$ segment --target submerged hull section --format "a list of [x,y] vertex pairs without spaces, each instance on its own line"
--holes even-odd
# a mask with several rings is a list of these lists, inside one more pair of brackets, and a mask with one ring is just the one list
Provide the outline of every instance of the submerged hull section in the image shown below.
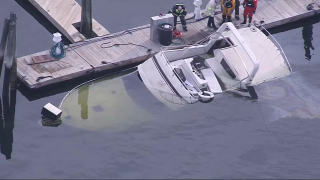
[[142,64],[138,66],[138,71],[141,78],[144,83],[153,95],[166,104],[169,102],[171,103],[183,105],[184,104],[195,103],[197,100],[190,96],[189,92],[184,88],[179,80],[174,74],[170,67],[166,65],[166,61],[163,58],[159,52],[154,57],[150,58]]

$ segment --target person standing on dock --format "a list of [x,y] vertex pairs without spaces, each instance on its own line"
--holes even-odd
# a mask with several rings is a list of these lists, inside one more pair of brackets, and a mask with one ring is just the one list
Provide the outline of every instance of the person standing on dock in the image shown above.
[[241,2],[240,4],[240,0],[236,0],[235,11],[235,18],[238,20],[240,20],[239,13],[239,9]]
[[258,0],[244,0],[243,3],[243,7],[245,8],[244,11],[244,21],[240,24],[246,24],[247,22],[247,16],[249,16],[249,27],[251,22],[252,22],[253,14],[255,13],[257,6],[257,4]]
[[221,26],[226,20],[227,17],[227,21],[230,22],[231,22],[231,17],[232,19],[231,15],[233,11],[235,8],[235,0],[222,0],[221,3],[221,7],[223,11],[222,18]]
[[172,9],[169,12],[170,14],[171,12],[174,17],[174,30],[176,30],[177,20],[179,16],[184,32],[185,31],[187,31],[187,28],[185,16],[187,15],[187,12],[185,6],[182,4],[177,4],[175,5],[174,5]]
[[215,12],[216,6],[218,2],[217,1],[219,0],[210,0],[206,7],[205,14],[210,17],[208,19],[207,27],[212,28],[216,29],[214,30],[218,29],[215,24],[214,19]]

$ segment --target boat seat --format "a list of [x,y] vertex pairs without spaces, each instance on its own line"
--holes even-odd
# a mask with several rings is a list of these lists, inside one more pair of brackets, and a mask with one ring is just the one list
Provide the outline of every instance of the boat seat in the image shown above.
[[210,92],[215,93],[221,93],[223,92],[221,87],[216,77],[216,76],[212,70],[208,68],[209,69],[202,69],[201,72],[206,80],[208,81],[208,86],[210,90]]
[[208,81],[200,78],[193,70],[191,64],[190,64],[193,60],[193,58],[187,58],[189,59],[185,59],[179,67],[179,68],[183,69],[183,70],[186,74],[186,79],[192,82],[196,83],[196,84],[200,89],[207,88],[208,84]]

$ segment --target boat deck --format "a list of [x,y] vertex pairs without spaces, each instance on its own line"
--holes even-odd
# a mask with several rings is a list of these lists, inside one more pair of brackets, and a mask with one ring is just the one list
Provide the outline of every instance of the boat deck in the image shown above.
[[[30,88],[34,89],[57,83],[78,77],[84,76],[90,73],[108,70],[137,62],[142,62],[155,53],[159,52],[161,45],[150,41],[149,38],[150,33],[149,24],[131,31],[125,31],[87,40],[70,45],[67,49],[66,57],[61,60],[37,64],[28,64],[34,56],[41,54],[48,54],[48,51],[45,51],[18,58],[18,75],[21,81]],[[308,11],[306,6],[314,1],[320,5],[320,0],[292,0],[288,1],[278,0],[267,0],[263,1],[259,1],[257,12],[254,16],[254,21],[264,21],[265,28],[271,28],[301,19],[313,16],[320,13],[320,10],[316,5],[314,10]],[[206,19],[196,22],[188,23],[188,32],[183,32],[183,40],[188,44],[196,42],[208,36],[213,31],[207,31],[206,27],[207,23]],[[221,20],[221,14],[215,16],[217,25]],[[243,19],[238,21],[233,18],[233,23],[237,26],[241,23]],[[240,14],[242,14],[243,9],[241,5],[240,10]],[[114,44],[126,44],[117,46]],[[150,54],[148,49],[152,50]],[[46,77],[41,79],[38,77]],[[181,28],[179,24],[178,28]]]

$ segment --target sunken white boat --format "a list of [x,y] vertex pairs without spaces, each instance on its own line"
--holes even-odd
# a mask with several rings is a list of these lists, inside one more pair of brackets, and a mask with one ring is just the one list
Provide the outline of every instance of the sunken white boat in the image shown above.
[[143,82],[158,99],[162,98],[173,103],[194,103],[198,101],[205,102],[209,102],[213,100],[215,95],[222,93],[224,91],[240,89],[245,90],[249,93],[252,98],[258,98],[253,86],[268,81],[287,76],[292,72],[290,65],[282,49],[276,40],[270,34],[267,36],[258,28],[254,26],[240,29],[236,29],[232,23],[224,23],[217,31],[204,40],[192,46],[170,47],[162,47],[161,51],[138,66],[138,72]]

